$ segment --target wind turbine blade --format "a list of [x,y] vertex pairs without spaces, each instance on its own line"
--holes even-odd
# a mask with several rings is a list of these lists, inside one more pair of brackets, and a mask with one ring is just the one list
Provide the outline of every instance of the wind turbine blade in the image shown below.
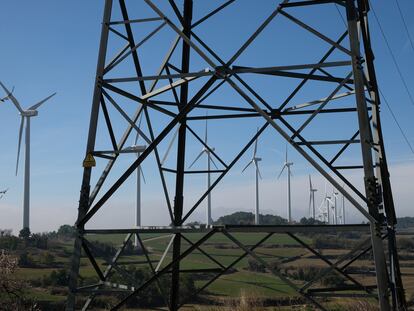
[[139,132],[137,132],[134,143],[135,147],[137,145],[139,137]]
[[24,122],[24,118],[22,115],[21,119],[19,132],[18,147],[17,157],[16,164],[16,168],[15,175],[17,176],[18,171],[19,161],[21,147],[21,143],[23,131]]
[[206,150],[202,150],[195,159],[190,165],[188,168],[191,168],[203,154],[205,151]]
[[253,158],[256,157],[257,151],[258,138],[256,138],[254,145]]
[[313,187],[312,186],[311,175],[309,175],[309,181],[310,189],[312,192]]
[[258,174],[261,180],[262,178],[262,176],[257,162],[255,162],[255,165],[258,172]]
[[144,182],[146,185],[146,180],[144,175],[142,167],[140,167],[140,172]]
[[247,165],[243,168],[242,173],[250,166],[253,161],[252,159],[251,161],[249,161]]
[[167,150],[160,164],[163,165],[168,157],[169,154],[174,143],[178,133],[179,127],[177,126],[176,130],[167,148]]
[[36,104],[28,108],[30,110],[35,110],[40,107],[40,106],[51,98],[56,95],[56,92],[51,95],[42,100]]
[[[205,133],[204,142],[207,146],[208,138],[208,119],[206,119],[205,122]],[[206,114],[206,118],[208,115],[208,111]]]
[[283,165],[283,166],[277,178],[278,180],[280,178],[286,166],[287,165]]
[[288,160],[288,147],[286,143],[285,152],[285,161],[287,164]]
[[[141,125],[143,114],[141,111],[141,115],[138,122],[138,128],[141,129]],[[139,137],[139,133],[137,130],[137,133],[134,144],[137,145]]]
[[210,155],[210,160],[211,162],[218,171],[218,167],[212,157]]
[[[19,111],[20,113],[21,111],[22,114],[23,110],[20,105],[16,98],[13,96],[12,92],[11,92],[6,88],[2,82],[0,82],[0,85],[7,94],[7,97],[10,98],[10,99]],[[14,88],[13,89],[14,91]]]
[[325,201],[326,197],[324,200],[323,199],[320,205],[319,208],[320,211],[323,211],[325,203]]

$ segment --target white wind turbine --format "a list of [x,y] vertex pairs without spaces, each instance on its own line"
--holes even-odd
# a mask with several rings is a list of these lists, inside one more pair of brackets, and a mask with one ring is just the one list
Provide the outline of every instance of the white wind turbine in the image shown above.
[[346,224],[346,220],[345,205],[345,196],[342,194],[341,198],[342,196],[342,224]]
[[[137,168],[137,172],[136,177],[137,177],[136,184],[136,199],[135,222],[135,226],[137,227],[141,227],[141,204],[141,177],[145,184],[146,183],[145,178],[140,164]],[[136,153],[137,158],[140,156],[142,152],[146,150],[146,145],[138,145],[139,133],[138,131],[134,143],[135,144],[125,149],[127,152],[131,152]],[[137,235],[135,235],[134,245],[137,247],[139,246],[139,241]],[[140,128],[141,121],[142,119],[142,114],[140,120],[138,124],[138,128]]]
[[0,199],[3,198],[3,197],[7,192],[9,190],[7,187],[7,189],[0,191]]
[[312,182],[311,175],[309,175],[309,196],[310,194],[309,201],[309,215],[314,219],[316,219],[315,202],[315,192],[317,192],[317,188],[313,188]]
[[259,178],[262,179],[262,177],[259,169],[258,162],[262,160],[260,157],[257,157],[257,151],[258,139],[257,137],[254,143],[254,146],[252,158],[243,169],[242,173],[253,163],[255,167],[255,219],[255,224],[258,225],[260,224],[259,215]]
[[[216,149],[212,148],[207,148],[208,144],[208,122],[206,118],[205,125],[204,145],[201,151],[195,159],[190,165],[189,168],[190,168],[200,159],[203,154],[206,154],[207,164],[207,188],[208,190],[211,186],[211,163],[213,164],[216,169],[218,169],[217,165],[216,165],[211,156],[211,151],[213,151]],[[212,224],[211,211],[211,191],[210,191],[207,196],[207,200],[206,221],[206,225],[209,226]]]
[[330,224],[330,208],[331,198],[327,193],[327,185],[325,181],[325,192],[324,197],[319,208],[321,217],[323,222],[325,222],[328,224]]
[[291,178],[292,174],[291,171],[291,167],[294,163],[288,161],[288,155],[287,144],[286,146],[285,157],[285,161],[279,174],[277,178],[278,179],[280,178],[285,168],[287,169],[287,206],[288,222],[290,223],[292,222],[291,209]]
[[339,191],[334,191],[335,201],[335,205],[337,210],[339,205],[339,203],[337,206],[337,200],[339,199],[341,200],[341,204],[340,213],[338,213],[338,217],[340,221],[338,222],[341,224],[345,224],[345,197],[342,193],[341,197],[338,192]]
[[337,199],[339,195],[339,192],[335,189],[333,189],[333,197],[334,201],[333,204],[334,220],[334,224],[338,224],[338,218],[340,218],[340,215],[338,213],[337,202],[338,204]]
[[17,157],[16,168],[16,175],[17,177],[21,143],[22,137],[24,124],[26,123],[25,132],[25,159],[24,182],[24,189],[23,212],[23,228],[29,228],[30,222],[29,223],[30,209],[30,118],[38,115],[37,109],[44,103],[56,94],[56,92],[37,103],[25,110],[21,108],[20,104],[10,91],[0,82],[0,85],[8,96],[6,98],[11,100],[20,113],[21,117],[20,127],[19,132],[19,136]]

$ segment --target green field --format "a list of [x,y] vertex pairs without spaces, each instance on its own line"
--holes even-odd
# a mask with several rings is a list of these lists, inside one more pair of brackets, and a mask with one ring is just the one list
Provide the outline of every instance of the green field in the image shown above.
[[[196,249],[182,260],[179,268],[184,271],[189,270],[218,269],[221,265],[226,267],[237,261],[228,272],[219,277],[202,291],[199,297],[204,297],[210,301],[238,301],[241,296],[262,300],[282,301],[300,296],[294,289],[272,273],[268,269],[261,271],[252,271],[250,256],[241,257],[245,252],[223,234],[219,233],[212,237],[200,246],[202,251]],[[300,268],[319,267],[327,267],[327,264],[318,259],[286,234],[275,234],[253,251],[263,260],[278,270],[293,283],[299,286],[307,281],[292,278],[292,274]],[[73,249],[73,240],[57,240],[52,243],[53,247],[46,251],[33,248],[27,249],[33,260],[40,262],[44,252],[48,252],[54,255],[53,267],[43,266],[27,268],[19,268],[16,273],[17,278],[33,283],[49,277],[53,271],[57,272],[70,265],[70,254]],[[114,270],[114,279],[124,279],[119,271],[127,272],[132,270],[150,271],[150,267],[144,255],[137,250],[133,250],[136,254],[121,254],[117,262],[118,268]],[[153,267],[157,266],[167,246],[171,240],[171,236],[163,236],[155,234],[144,234],[141,238],[147,251]],[[59,303],[65,300],[66,286],[41,288],[32,285],[27,295],[38,301],[45,301]],[[93,247],[101,245],[111,246],[115,249],[119,248],[125,239],[125,235],[88,235],[87,239],[94,246],[90,249],[95,253]],[[98,275],[87,257],[83,255],[81,259],[80,276],[84,281],[83,286],[98,283]],[[217,275],[217,271],[206,271],[193,274],[195,288],[201,288]],[[234,234],[235,238],[239,240],[244,246],[250,248],[263,238],[264,234],[256,233],[252,234]],[[407,289],[408,296],[413,294],[414,275],[409,261],[402,261],[403,271],[407,273],[404,279]],[[333,249],[326,248],[321,251],[333,261],[349,250],[337,248]],[[354,273],[355,278],[367,285],[376,284],[373,276],[364,277]],[[108,266],[108,259],[94,254],[98,265],[103,272]],[[369,267],[373,268],[372,261],[365,259],[361,259],[354,263],[354,267]],[[159,270],[161,270],[172,261],[172,249],[169,249]],[[204,234],[185,234],[186,239],[194,242],[201,238]],[[192,246],[182,239],[182,252]],[[308,244],[314,243],[311,238],[304,236],[299,237]],[[332,304],[342,302],[338,300],[330,300]],[[322,286],[318,280],[314,286]],[[203,252],[208,253],[213,259],[207,257]],[[146,280],[140,279],[141,284]]]

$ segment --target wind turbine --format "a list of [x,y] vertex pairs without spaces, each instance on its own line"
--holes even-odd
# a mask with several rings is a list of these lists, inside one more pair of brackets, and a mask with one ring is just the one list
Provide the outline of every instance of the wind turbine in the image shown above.
[[345,207],[345,197],[342,193],[342,224],[346,224],[346,220]]
[[286,146],[285,157],[285,161],[279,174],[277,178],[278,179],[280,178],[285,168],[287,169],[287,203],[288,203],[287,208],[288,220],[290,224],[292,222],[291,209],[291,178],[292,174],[291,171],[291,167],[294,163],[288,161],[288,155],[287,144]]
[[[141,227],[141,177],[145,184],[146,183],[145,178],[140,164],[137,168],[137,172],[136,177],[137,177],[136,184],[137,189],[136,190],[136,200],[135,221],[135,226],[137,227]],[[134,145],[131,146],[125,149],[125,151],[130,152],[136,153],[137,159],[146,148],[146,145],[138,145],[139,133],[138,131],[135,140]],[[139,241],[137,235],[135,235],[134,246],[137,247],[139,246]],[[138,124],[138,128],[140,128],[140,126],[142,119],[142,113]]]
[[313,188],[311,177],[311,175],[309,175],[309,195],[310,193],[309,202],[309,215],[314,219],[316,219],[315,204],[315,192],[317,192],[317,188]]
[[330,208],[331,198],[327,193],[327,185],[325,181],[325,192],[324,197],[319,208],[320,212],[322,216],[323,222],[328,222],[326,223],[330,224]]
[[6,194],[9,189],[8,187],[7,189],[0,191],[0,199]]
[[[342,194],[340,198],[341,200],[341,211],[338,215],[339,220],[340,218],[340,223],[343,224],[345,224],[345,196]],[[337,202],[336,200],[339,199],[339,195],[338,191],[335,191],[334,193],[335,199],[335,203]]]
[[338,224],[338,218],[340,218],[340,215],[338,214],[337,201],[338,195],[339,197],[339,192],[335,189],[333,189],[334,206],[334,210],[335,224]]
[[259,178],[262,179],[262,177],[259,169],[258,162],[262,160],[260,157],[257,157],[257,151],[258,139],[257,137],[254,143],[254,146],[252,158],[243,169],[242,173],[253,163],[255,167],[255,196],[256,200],[255,201],[255,224],[258,225],[260,224],[259,215]]
[[24,188],[23,211],[23,228],[29,228],[30,204],[30,118],[38,115],[37,109],[48,100],[57,93],[54,93],[46,98],[31,106],[27,110],[22,109],[19,103],[12,93],[0,82],[0,85],[3,89],[7,95],[7,98],[11,100],[20,113],[21,117],[20,127],[19,132],[19,136],[17,157],[16,168],[16,175],[17,177],[21,143],[22,137],[24,124],[26,123],[25,132],[25,159],[24,182]]
[[[214,168],[218,169],[217,165],[216,165],[211,156],[211,152],[210,150],[214,151],[216,149],[212,148],[207,148],[208,144],[208,121],[206,118],[205,125],[204,145],[201,151],[195,159],[190,165],[189,168],[190,168],[200,159],[203,154],[206,154],[207,158],[207,189],[210,189],[211,185],[211,163],[216,167]],[[207,200],[206,221],[206,225],[209,226],[212,224],[211,211],[211,191],[210,191],[207,196]]]

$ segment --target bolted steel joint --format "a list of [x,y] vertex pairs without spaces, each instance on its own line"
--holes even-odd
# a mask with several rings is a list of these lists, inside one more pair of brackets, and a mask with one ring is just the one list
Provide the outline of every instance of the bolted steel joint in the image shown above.
[[358,56],[356,56],[354,60],[356,64],[357,68],[357,69],[362,70],[363,70],[363,65],[365,62],[365,61],[362,57]]
[[368,201],[372,203],[373,204],[378,205],[382,203],[382,199],[381,190],[379,185],[375,176],[371,177],[365,178],[365,181],[367,192]]
[[217,66],[215,69],[215,74],[218,78],[223,79],[227,78],[229,76],[230,70],[225,66]]

